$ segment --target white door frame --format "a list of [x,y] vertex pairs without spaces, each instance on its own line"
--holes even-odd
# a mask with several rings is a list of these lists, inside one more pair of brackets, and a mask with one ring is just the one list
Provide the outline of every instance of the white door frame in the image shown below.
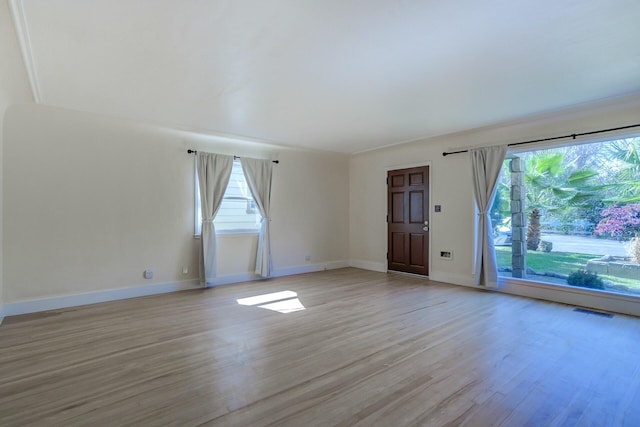
[[[429,216],[429,231],[428,244],[429,252],[428,256],[429,270],[429,275],[425,276],[406,273],[401,273],[422,278],[429,278],[432,270],[432,261],[433,257],[432,244],[432,234],[431,232],[433,223],[431,214],[433,210],[432,187],[432,161],[428,160],[423,162],[386,166],[384,170],[384,181],[385,183],[389,171],[428,166],[429,168],[429,173],[428,177],[429,183],[428,187],[429,197],[428,218]],[[385,253],[388,254],[388,221],[385,221],[384,233],[385,249]],[[385,210],[386,208],[385,217],[388,213],[388,187],[385,187]],[[388,266],[388,259],[385,255],[384,266],[385,273],[389,273]]]

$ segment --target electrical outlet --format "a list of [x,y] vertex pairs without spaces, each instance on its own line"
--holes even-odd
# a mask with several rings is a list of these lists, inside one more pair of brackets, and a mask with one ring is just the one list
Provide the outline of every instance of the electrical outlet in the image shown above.
[[183,266],[182,269],[182,274],[186,274],[184,275],[188,274],[189,271],[187,266]]
[[144,278],[147,279],[152,279],[153,277],[153,271],[150,269],[148,269],[144,271]]

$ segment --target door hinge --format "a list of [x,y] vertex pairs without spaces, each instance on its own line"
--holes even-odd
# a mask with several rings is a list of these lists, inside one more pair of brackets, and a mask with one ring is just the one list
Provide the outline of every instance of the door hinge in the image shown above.
[[388,176],[386,179],[386,183],[388,186]]
[[389,222],[388,219],[388,215],[386,215],[386,222],[388,223]]
[[389,259],[389,255],[387,251],[386,256],[387,261]]

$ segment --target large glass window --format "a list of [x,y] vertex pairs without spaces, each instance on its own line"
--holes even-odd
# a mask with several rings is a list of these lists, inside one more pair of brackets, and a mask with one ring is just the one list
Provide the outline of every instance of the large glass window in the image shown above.
[[[261,215],[259,213],[254,200],[246,182],[240,160],[235,160],[233,163],[232,173],[221,205],[214,220],[214,224],[217,232],[257,232],[260,228]],[[196,200],[195,213],[195,234],[200,236],[202,218],[201,214],[200,197],[198,186],[198,177],[196,172],[195,183],[195,196]]]
[[500,276],[526,279],[541,282],[590,288],[636,295],[640,294],[640,137],[619,140],[523,152],[510,152],[504,163],[491,213]]

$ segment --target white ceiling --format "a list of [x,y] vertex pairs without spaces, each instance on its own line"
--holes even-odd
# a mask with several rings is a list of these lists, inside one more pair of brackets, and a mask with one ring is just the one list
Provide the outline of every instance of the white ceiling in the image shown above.
[[30,44],[27,63],[40,103],[106,114],[198,131],[247,137],[281,144],[344,152],[353,152],[498,123],[640,90],[640,0],[631,0],[235,0],[10,0],[18,18],[19,36]]

